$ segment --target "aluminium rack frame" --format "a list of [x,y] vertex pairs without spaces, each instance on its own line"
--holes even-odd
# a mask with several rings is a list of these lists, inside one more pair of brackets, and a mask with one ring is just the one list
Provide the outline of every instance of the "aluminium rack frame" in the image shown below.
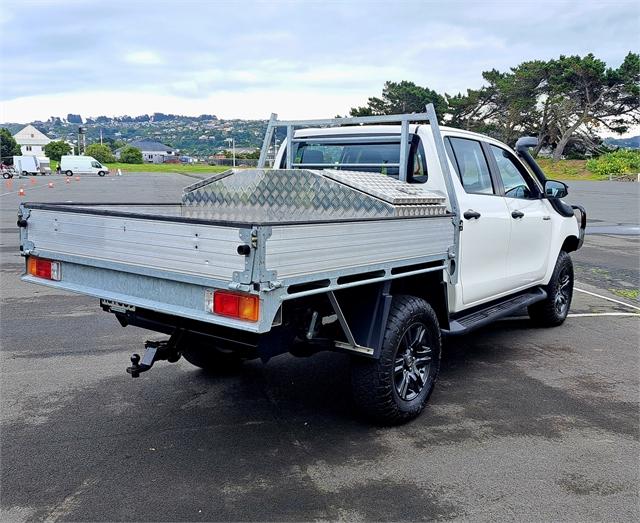
[[[427,122],[430,127],[442,174],[444,179],[455,232],[453,252],[448,253],[451,259],[457,260],[459,253],[459,235],[462,225],[457,197],[454,187],[450,168],[434,105],[429,102],[424,113],[412,113],[408,114],[302,120],[291,120],[281,121],[277,119],[277,114],[272,113],[268,123],[257,168],[265,168],[267,156],[276,128],[286,128],[287,135],[286,162],[286,169],[301,168],[315,169],[328,167],[336,169],[336,164],[294,163],[292,144],[304,142],[303,138],[295,139],[295,130],[300,128],[317,127],[330,127],[367,124],[400,124],[400,134],[399,138],[400,148],[399,163],[376,164],[376,163],[366,164],[366,167],[376,168],[381,167],[397,167],[399,171],[399,180],[407,182],[407,165],[409,154],[409,122]],[[458,283],[458,274],[455,262],[450,273],[451,283]],[[338,167],[350,167],[350,164],[338,164]]]

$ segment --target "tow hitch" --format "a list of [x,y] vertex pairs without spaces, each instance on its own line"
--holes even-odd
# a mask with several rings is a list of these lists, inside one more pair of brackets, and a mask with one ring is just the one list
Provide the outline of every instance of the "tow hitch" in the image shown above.
[[131,374],[132,378],[140,377],[140,373],[145,372],[152,368],[153,364],[157,361],[162,360],[166,360],[173,364],[181,358],[181,352],[177,349],[178,342],[182,336],[182,331],[176,331],[168,340],[158,341],[147,340],[145,343],[145,352],[142,359],[138,353],[133,354],[130,358],[132,365],[126,369],[127,373]]

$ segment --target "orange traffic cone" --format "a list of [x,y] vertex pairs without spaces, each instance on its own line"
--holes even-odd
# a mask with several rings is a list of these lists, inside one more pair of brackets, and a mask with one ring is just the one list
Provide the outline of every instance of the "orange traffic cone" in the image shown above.
[[80,181],[80,177],[78,176],[73,177],[75,178],[75,181]]
[[48,185],[49,188],[53,188],[54,186],[53,182],[49,182]]
[[65,183],[69,184],[70,182],[70,178],[67,177],[65,180]]
[[36,181],[33,177],[30,181],[31,186],[32,185],[36,185]]
[[18,196],[22,197],[25,196],[25,192],[24,188],[21,187],[18,192]]

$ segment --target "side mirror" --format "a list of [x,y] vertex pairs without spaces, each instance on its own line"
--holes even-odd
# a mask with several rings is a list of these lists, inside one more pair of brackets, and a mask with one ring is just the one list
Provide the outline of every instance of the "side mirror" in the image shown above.
[[544,187],[544,193],[547,198],[554,198],[558,199],[566,197],[568,194],[568,187],[565,183],[558,181],[550,180],[546,180]]

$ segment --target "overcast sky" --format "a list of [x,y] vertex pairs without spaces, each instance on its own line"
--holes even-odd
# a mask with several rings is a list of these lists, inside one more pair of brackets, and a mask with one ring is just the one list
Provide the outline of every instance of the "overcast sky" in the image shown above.
[[22,122],[75,113],[87,116],[137,114],[160,112],[195,115],[206,113],[225,118],[267,118],[272,111],[285,118],[327,117],[347,113],[350,107],[364,104],[368,96],[379,94],[385,80],[409,80],[450,95],[482,84],[481,72],[493,68],[504,70],[525,60],[591,52],[612,66],[618,66],[628,51],[639,52],[640,6],[639,1],[441,1],[333,1],[263,2],[102,0],[58,1],[0,0],[0,122]]

